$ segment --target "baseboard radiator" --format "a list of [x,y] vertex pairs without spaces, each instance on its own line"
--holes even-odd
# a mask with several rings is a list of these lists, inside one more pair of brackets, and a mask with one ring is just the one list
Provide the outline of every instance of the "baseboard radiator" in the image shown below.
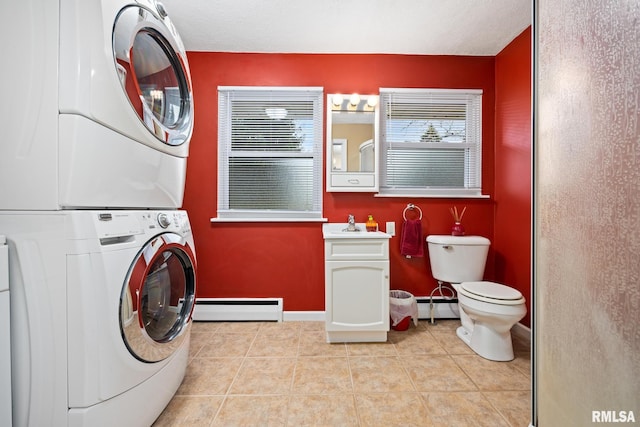
[[[447,298],[440,296],[433,296],[433,319],[455,319],[460,317],[457,298]],[[418,306],[418,315],[419,319],[431,319],[431,308],[430,310],[431,300],[427,295],[426,297],[416,297],[416,301]]]
[[283,298],[197,298],[192,316],[194,321],[269,321],[282,322],[283,318]]

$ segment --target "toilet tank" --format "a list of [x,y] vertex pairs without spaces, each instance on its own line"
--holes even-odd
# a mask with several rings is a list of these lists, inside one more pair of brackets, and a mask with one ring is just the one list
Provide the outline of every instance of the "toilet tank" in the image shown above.
[[436,280],[449,283],[459,283],[469,281],[481,281],[483,278],[486,260],[490,244],[490,240],[484,237],[476,236],[429,235],[426,239],[428,247],[429,257],[433,276]]

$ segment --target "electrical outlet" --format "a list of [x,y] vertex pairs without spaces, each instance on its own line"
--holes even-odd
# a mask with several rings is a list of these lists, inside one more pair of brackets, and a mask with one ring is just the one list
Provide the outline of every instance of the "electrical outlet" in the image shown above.
[[386,233],[392,236],[395,236],[395,222],[386,222]]

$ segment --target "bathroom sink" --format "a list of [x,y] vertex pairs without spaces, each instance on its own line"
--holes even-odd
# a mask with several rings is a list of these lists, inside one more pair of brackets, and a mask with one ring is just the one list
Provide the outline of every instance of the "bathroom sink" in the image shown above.
[[326,239],[344,239],[355,238],[359,239],[366,238],[389,238],[392,236],[382,231],[368,232],[367,233],[365,223],[356,223],[355,226],[357,231],[348,231],[348,223],[325,223],[323,226],[323,237]]

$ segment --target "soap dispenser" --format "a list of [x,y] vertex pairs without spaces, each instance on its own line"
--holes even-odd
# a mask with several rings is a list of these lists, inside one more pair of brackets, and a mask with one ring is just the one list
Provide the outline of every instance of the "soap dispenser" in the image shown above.
[[366,228],[367,232],[374,232],[378,230],[378,224],[376,220],[375,221],[372,215],[368,215],[368,219],[366,223]]

